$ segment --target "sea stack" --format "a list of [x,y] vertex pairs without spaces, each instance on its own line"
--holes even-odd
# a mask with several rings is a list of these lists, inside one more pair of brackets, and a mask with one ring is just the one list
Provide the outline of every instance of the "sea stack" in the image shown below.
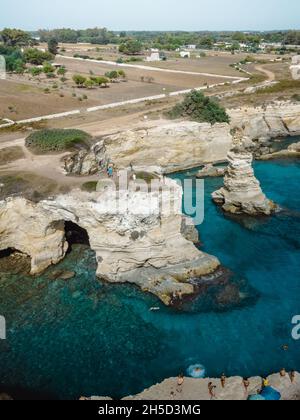
[[276,204],[267,198],[261,189],[259,181],[255,177],[252,166],[253,158],[252,154],[244,151],[237,147],[228,153],[228,158],[229,164],[226,170],[224,180],[224,186],[220,189],[212,194],[213,201],[222,207],[224,211],[234,214],[246,214],[255,216],[262,215],[271,215],[277,208]]

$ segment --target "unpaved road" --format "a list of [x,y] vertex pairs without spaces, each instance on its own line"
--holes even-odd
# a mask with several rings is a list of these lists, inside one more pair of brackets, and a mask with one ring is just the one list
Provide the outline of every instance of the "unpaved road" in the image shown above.
[[275,81],[276,77],[274,73],[271,71],[263,67],[264,66],[257,65],[256,67],[255,65],[255,69],[260,72],[264,73],[267,76],[268,80],[266,81],[271,81],[269,82]]

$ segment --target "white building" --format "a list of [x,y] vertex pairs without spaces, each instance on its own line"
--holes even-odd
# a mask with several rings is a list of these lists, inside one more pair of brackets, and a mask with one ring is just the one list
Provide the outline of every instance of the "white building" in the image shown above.
[[152,52],[150,56],[146,57],[146,61],[149,62],[161,61],[160,54],[159,52]]
[[186,51],[181,51],[180,53],[180,57],[183,58],[190,58],[191,56],[190,52]]
[[196,50],[197,46],[193,44],[189,44],[191,45],[187,45],[187,48],[191,50]]

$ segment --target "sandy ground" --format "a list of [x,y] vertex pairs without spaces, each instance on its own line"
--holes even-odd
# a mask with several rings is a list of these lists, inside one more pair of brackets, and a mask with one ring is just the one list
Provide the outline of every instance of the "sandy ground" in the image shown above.
[[[12,139],[10,135],[1,139],[0,144],[0,150],[13,146],[19,146],[23,151],[25,157],[4,165],[0,165],[0,176],[10,174],[17,173],[28,172],[53,181],[61,186],[66,186],[74,188],[79,187],[84,183],[90,181],[95,181],[101,178],[99,174],[91,176],[67,176],[63,170],[62,159],[71,153],[67,152],[58,154],[47,154],[37,155],[31,152],[25,145],[25,137]],[[166,123],[164,120],[156,121],[149,121],[139,118],[139,114],[135,114],[131,119],[127,116],[119,117],[101,122],[89,122],[77,126],[95,137],[106,134],[111,134],[122,129],[125,130],[127,129],[151,127]]]

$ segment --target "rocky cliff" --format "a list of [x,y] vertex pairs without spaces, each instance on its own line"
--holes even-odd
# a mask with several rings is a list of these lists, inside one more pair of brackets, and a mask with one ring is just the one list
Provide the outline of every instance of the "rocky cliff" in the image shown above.
[[300,135],[300,104],[284,103],[275,103],[275,104],[262,108],[263,107],[251,108],[245,107],[237,109],[232,109],[228,111],[231,121],[231,127],[233,128],[237,127],[243,129],[244,135],[248,137],[252,140],[263,139],[270,139],[280,137]]
[[174,122],[164,121],[157,124],[153,121],[153,126],[147,129],[130,130],[107,136],[96,142],[89,152],[83,151],[73,154],[65,159],[64,167],[67,173],[86,175],[97,172],[97,170],[105,168],[108,161],[113,162],[118,169],[127,168],[132,164],[137,168],[154,167],[166,173],[184,170],[206,164],[226,161],[228,152],[232,147],[233,142],[231,132],[235,127],[242,130],[246,139],[245,148],[255,154],[255,157],[270,153],[272,149],[272,143],[271,139],[286,136],[292,136],[300,134],[300,105],[288,103],[278,103],[264,108],[243,108],[228,110],[231,120],[230,124],[217,124],[213,125],[188,121]]
[[259,181],[255,178],[252,166],[253,158],[251,154],[240,150],[238,147],[228,153],[228,158],[229,164],[224,176],[224,187],[212,194],[212,198],[217,204],[221,205],[224,211],[235,214],[245,213],[251,215],[269,215],[276,210],[276,205],[270,200],[266,198],[261,189]]
[[[115,201],[111,189],[104,188],[97,193],[90,194],[75,190],[67,195],[61,195],[52,200],[44,200],[37,203],[30,202],[23,198],[8,198],[0,203],[0,250],[15,249],[31,257],[31,274],[38,274],[52,264],[59,262],[64,256],[68,248],[64,226],[66,221],[70,221],[85,229],[88,235],[91,248],[95,251],[98,265],[97,275],[108,282],[131,282],[140,286],[143,290],[156,294],[168,305],[174,295],[194,294],[194,286],[188,280],[216,271],[220,262],[215,258],[199,251],[189,239],[197,239],[196,235],[192,233],[191,228],[187,229],[181,211],[182,188],[172,180],[163,180],[173,192],[169,203],[169,194],[160,196],[158,192],[128,191],[119,191]],[[173,211],[168,212],[168,204]]]
[[119,169],[126,168],[133,164],[135,168],[148,168],[154,166],[160,168],[163,172],[168,173],[199,166],[206,163],[224,161],[231,146],[232,141],[228,124],[216,124],[212,126],[206,123],[202,124],[187,121],[178,123],[165,121],[167,123],[147,129],[131,130],[104,137],[92,149],[89,153],[75,154],[65,159],[65,169],[67,173],[89,174],[98,167],[102,167],[102,163],[109,160],[115,164]]

